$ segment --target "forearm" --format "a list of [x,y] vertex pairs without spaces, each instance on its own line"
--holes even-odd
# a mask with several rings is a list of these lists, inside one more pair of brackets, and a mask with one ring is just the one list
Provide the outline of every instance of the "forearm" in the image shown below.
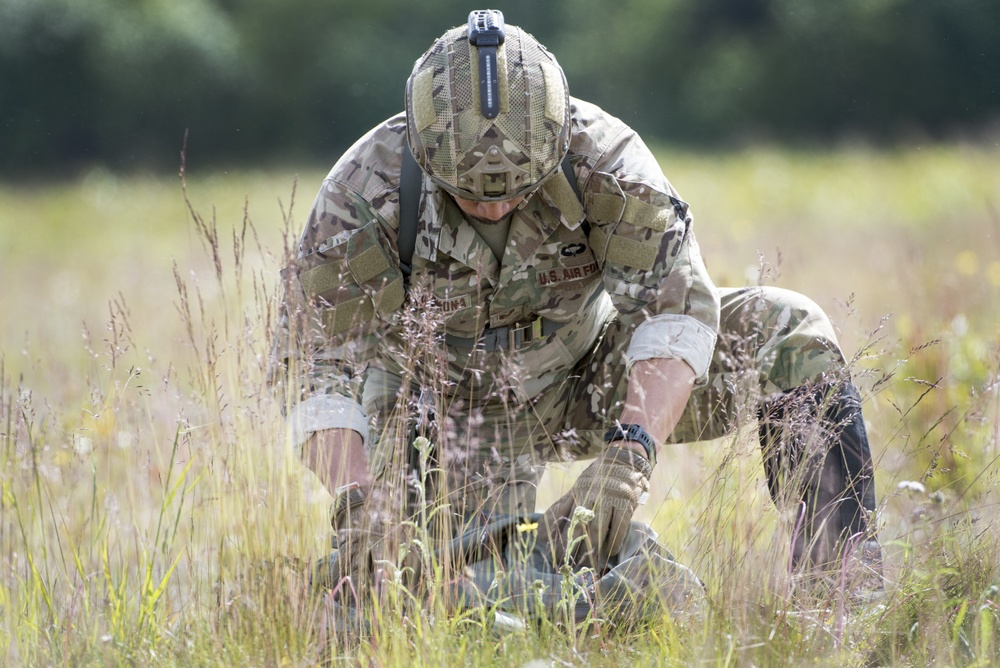
[[[673,431],[689,399],[696,377],[694,372],[686,362],[677,358],[654,358],[635,362],[631,370],[625,405],[618,419],[623,424],[640,424],[655,441],[658,450]],[[635,444],[637,451],[642,452],[641,446]]]
[[366,489],[370,487],[373,479],[368,466],[361,435],[356,431],[349,429],[328,429],[313,433],[302,447],[302,461],[320,480],[330,493],[339,487],[356,482]]
[[[640,441],[614,441],[579,477],[570,490],[547,510],[540,521],[540,541],[553,547],[553,563],[559,563],[568,557],[578,563],[586,563],[588,552],[593,554],[593,563],[604,564],[610,556],[618,554],[628,533],[632,516],[648,491],[653,467],[645,447]],[[655,357],[634,362],[631,369],[625,405],[617,419],[621,424],[639,424],[653,440],[657,451],[677,424],[690,395],[696,376],[690,366],[681,359]],[[575,510],[579,506],[592,510],[596,514],[583,530],[585,540],[572,543],[568,532]]]

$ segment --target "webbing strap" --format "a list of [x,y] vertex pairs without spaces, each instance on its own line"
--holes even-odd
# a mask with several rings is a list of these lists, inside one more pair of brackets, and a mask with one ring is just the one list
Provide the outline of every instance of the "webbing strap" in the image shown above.
[[[578,201],[583,205],[583,200],[581,196],[575,173],[569,159],[568,151],[561,163],[562,170],[574,193]],[[584,234],[589,238],[590,232],[590,224],[586,217],[586,210],[584,207],[585,216],[581,223]]]
[[460,337],[456,335],[446,334],[445,341],[448,345],[465,349],[481,348],[484,352],[492,352],[499,349],[508,350],[518,350],[526,344],[541,338],[546,337],[564,327],[568,323],[553,321],[538,315],[534,320],[524,323],[485,329],[479,337]]
[[422,171],[410,151],[408,144],[404,144],[399,194],[399,224],[397,241],[400,264],[404,279],[408,279],[412,269],[412,257],[414,251],[418,220],[418,211],[420,195]]

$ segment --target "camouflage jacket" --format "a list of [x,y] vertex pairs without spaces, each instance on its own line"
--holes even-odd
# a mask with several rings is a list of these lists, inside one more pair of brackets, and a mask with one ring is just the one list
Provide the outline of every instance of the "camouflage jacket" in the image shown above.
[[[622,122],[590,104],[573,99],[570,156],[580,198],[559,170],[514,211],[505,255],[499,261],[447,193],[424,178],[412,272],[407,284],[401,271],[397,248],[400,174],[405,143],[405,118],[398,114],[366,134],[338,161],[324,182],[302,235],[296,258],[285,272],[285,309],[275,349],[274,379],[289,383],[289,416],[302,437],[313,431],[335,427],[353,428],[368,439],[368,415],[391,408],[390,396],[366,396],[362,403],[360,387],[367,370],[413,380],[413,367],[433,369],[443,390],[486,402],[503,386],[524,400],[566,380],[573,366],[591,349],[607,319],[617,313],[634,332],[624,360],[607,360],[611,365],[658,357],[683,358],[704,383],[718,328],[719,300],[702,262],[687,204],[681,201],[640,137]],[[514,347],[473,345],[484,331],[509,339],[509,327],[534,321],[534,337],[521,336]]]

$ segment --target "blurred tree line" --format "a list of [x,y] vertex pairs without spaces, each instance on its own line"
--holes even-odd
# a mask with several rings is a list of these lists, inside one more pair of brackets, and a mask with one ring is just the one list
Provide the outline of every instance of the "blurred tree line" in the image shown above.
[[[444,29],[464,22],[469,10],[483,7],[466,1],[329,0],[0,0],[0,171],[10,176],[63,172],[98,162],[115,170],[176,168],[185,130],[189,130],[188,160],[197,165],[303,161],[329,163],[369,127],[403,107],[403,85],[414,60]],[[528,29],[558,56],[575,95],[597,103],[627,121],[650,140],[712,147],[750,140],[810,142],[859,137],[879,142],[995,129],[1000,118],[1000,2],[993,0],[584,0],[558,2],[507,0],[499,4],[508,21]]]

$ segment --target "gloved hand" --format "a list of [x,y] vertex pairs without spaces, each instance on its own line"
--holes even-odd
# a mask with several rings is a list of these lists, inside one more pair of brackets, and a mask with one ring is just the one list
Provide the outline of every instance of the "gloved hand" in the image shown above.
[[412,526],[388,511],[389,503],[383,493],[365,494],[358,489],[339,496],[333,507],[334,548],[339,552],[334,567],[327,573],[325,586],[330,589],[352,590],[359,595],[382,582],[385,577],[395,580],[399,569],[399,582],[412,590],[418,582],[422,571],[421,553],[412,538]]
[[[608,447],[590,466],[584,470],[569,491],[549,508],[540,519],[538,541],[548,541],[555,564],[562,564],[568,556],[573,564],[602,568],[609,558],[618,553],[628,532],[633,515],[642,497],[648,490],[652,466],[646,458],[626,447]],[[575,510],[581,506],[593,512],[594,516],[586,525],[579,524],[575,527],[573,536],[567,536]]]
[[379,510],[380,504],[374,503],[372,498],[359,488],[355,487],[337,496],[333,504],[331,524],[334,531],[333,547],[337,550],[337,558],[322,579],[326,588],[351,591],[352,586],[356,593],[373,582],[376,564],[381,558],[380,552],[387,523],[385,513]]

